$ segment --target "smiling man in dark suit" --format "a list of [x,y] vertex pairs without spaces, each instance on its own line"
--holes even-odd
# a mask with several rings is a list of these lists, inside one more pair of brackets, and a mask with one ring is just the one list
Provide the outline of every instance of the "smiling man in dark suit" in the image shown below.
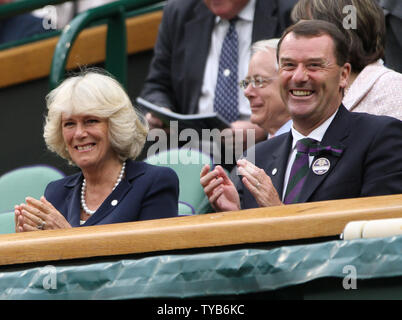
[[[214,100],[216,96],[216,84],[220,81],[218,71],[219,60],[225,36],[230,28],[231,20],[235,24],[238,40],[238,63],[236,84],[246,76],[250,53],[251,44],[258,40],[279,37],[284,30],[290,23],[290,12],[297,0],[169,0],[165,8],[148,76],[145,82],[141,97],[161,106],[166,107],[177,113],[188,114],[208,113],[214,111]],[[266,138],[266,133],[248,120],[251,113],[248,101],[237,87],[237,93],[231,95],[224,92],[223,96],[234,100],[228,103],[235,109],[236,115],[230,121],[234,129],[239,128],[243,129],[250,128],[257,129],[256,141]],[[162,127],[162,121],[148,114],[147,119],[151,127]]]
[[204,167],[201,173],[201,183],[213,207],[218,211],[226,211],[295,203],[402,193],[402,122],[391,117],[375,116],[364,113],[350,113],[342,104],[343,93],[348,82],[351,66],[347,61],[347,45],[343,34],[333,25],[325,21],[312,20],[300,22],[286,30],[278,46],[278,61],[280,69],[281,95],[293,120],[293,127],[289,132],[258,144],[249,153],[255,155],[255,165],[245,159],[238,160],[238,172],[242,177],[236,187],[219,166],[210,172],[208,166]]

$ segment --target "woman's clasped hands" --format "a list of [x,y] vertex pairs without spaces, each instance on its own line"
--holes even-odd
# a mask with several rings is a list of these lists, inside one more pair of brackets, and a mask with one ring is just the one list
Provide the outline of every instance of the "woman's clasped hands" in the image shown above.
[[28,196],[26,199],[26,203],[16,205],[14,210],[15,216],[15,232],[22,232],[44,230],[60,229],[71,228],[71,226],[60,212],[49,202],[43,196],[38,200]]

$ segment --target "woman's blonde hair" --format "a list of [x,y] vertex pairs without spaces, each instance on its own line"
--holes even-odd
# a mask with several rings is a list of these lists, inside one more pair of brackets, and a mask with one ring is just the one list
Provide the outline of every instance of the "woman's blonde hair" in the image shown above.
[[72,160],[67,150],[63,137],[61,124],[62,114],[69,116],[81,114],[90,115],[108,120],[109,139],[113,149],[122,161],[129,159],[135,159],[140,153],[144,145],[148,131],[148,126],[143,116],[138,113],[134,108],[127,94],[119,82],[109,75],[103,74],[103,71],[91,69],[80,73],[65,80],[56,88],[49,93],[46,98],[48,113],[45,120],[44,131],[44,138],[48,149],[58,154],[58,155],[72,163]]

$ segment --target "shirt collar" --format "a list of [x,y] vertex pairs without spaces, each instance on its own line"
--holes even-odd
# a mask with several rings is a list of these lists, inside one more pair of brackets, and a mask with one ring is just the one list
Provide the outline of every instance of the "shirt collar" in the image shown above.
[[[252,22],[254,18],[256,0],[249,0],[249,1],[244,8],[240,11],[238,15],[239,19],[243,21]],[[216,15],[215,22],[217,24],[219,23],[224,20],[221,17],[217,16]]]
[[292,123],[293,123],[292,119],[289,119],[286,123],[281,126],[275,133],[274,135],[268,134],[268,139],[281,135],[281,134],[289,132],[289,131],[292,127]]
[[315,140],[319,142],[321,142],[325,133],[332,122],[337,113],[339,109],[340,108],[338,108],[331,117],[330,117],[318,127],[311,132],[308,136],[305,136],[300,133],[292,126],[291,131],[293,139],[292,146],[292,150],[294,149],[298,140],[305,138],[310,138]]

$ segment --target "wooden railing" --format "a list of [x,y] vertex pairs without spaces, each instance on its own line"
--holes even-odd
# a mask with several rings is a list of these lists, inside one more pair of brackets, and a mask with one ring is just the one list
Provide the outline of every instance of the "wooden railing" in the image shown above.
[[[45,77],[49,75],[54,50],[60,37],[54,37],[47,39],[5,50],[0,51],[0,88],[25,82]],[[99,63],[105,60],[106,25],[102,25],[84,30],[79,36],[72,49],[67,65],[67,69],[73,69],[79,66]],[[162,11],[158,11],[126,19],[127,35],[127,53],[132,54],[138,52],[152,49],[156,40],[158,30],[162,15]]]
[[270,242],[285,240],[306,239],[339,235],[349,221],[382,219],[402,217],[402,195],[398,195],[330,201],[317,202],[248,210],[155,220],[59,230],[54,230],[4,235],[0,235],[0,265],[6,265],[24,263],[107,256],[196,248],[215,247]]

